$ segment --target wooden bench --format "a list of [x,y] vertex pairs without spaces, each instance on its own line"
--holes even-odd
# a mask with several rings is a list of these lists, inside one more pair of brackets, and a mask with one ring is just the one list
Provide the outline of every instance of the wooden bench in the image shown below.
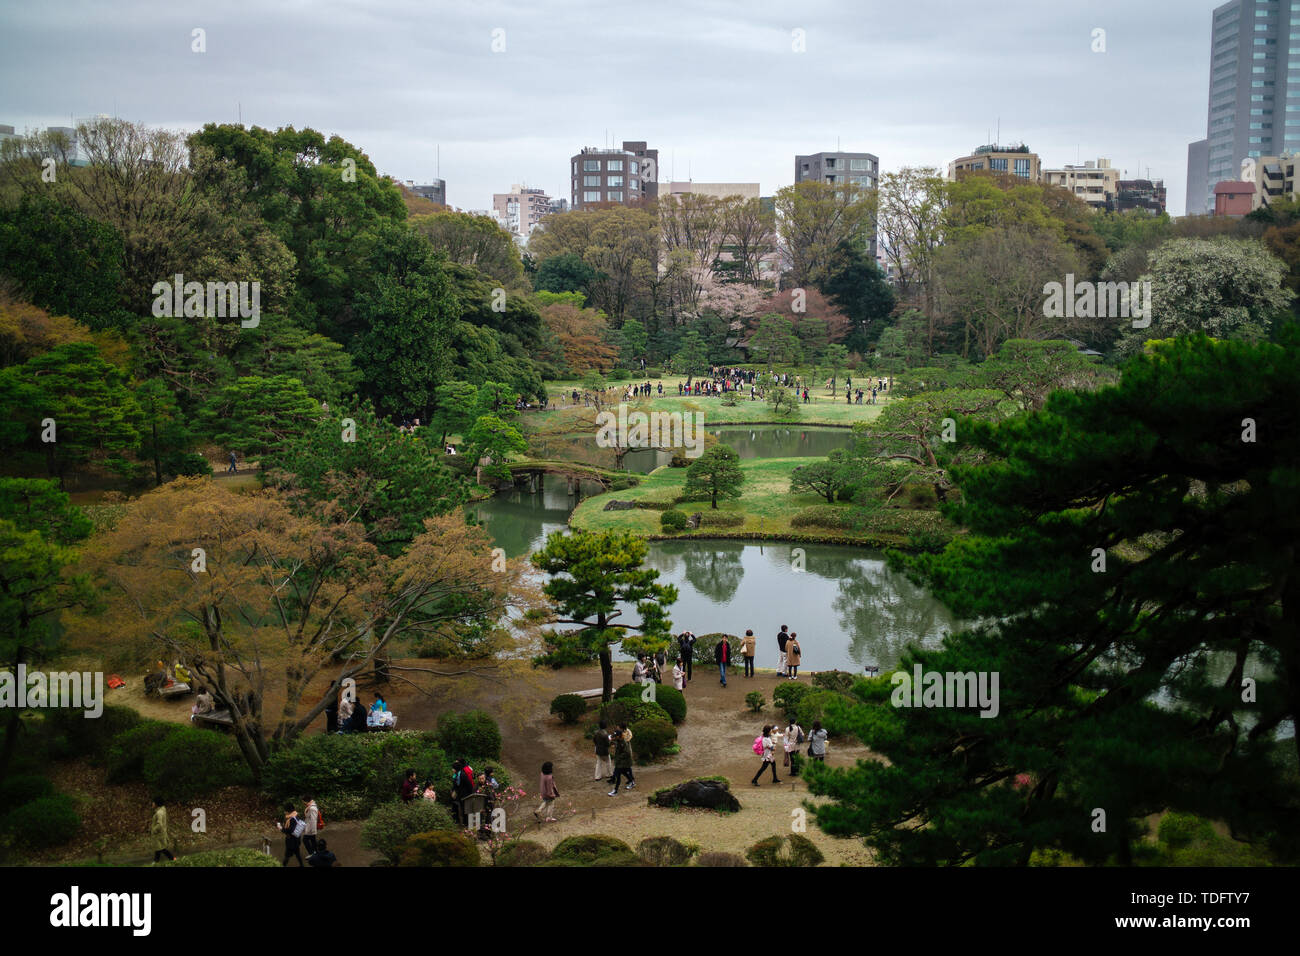
[[234,727],[234,721],[229,710],[218,710],[205,713],[192,715],[194,723],[211,725],[215,727],[230,729]]
[[159,696],[164,699],[171,699],[185,696],[193,692],[191,687],[188,683],[178,682],[174,682],[159,688],[158,692]]
[[577,696],[585,700],[600,699],[603,695],[603,688],[598,687],[593,689],[572,692]]

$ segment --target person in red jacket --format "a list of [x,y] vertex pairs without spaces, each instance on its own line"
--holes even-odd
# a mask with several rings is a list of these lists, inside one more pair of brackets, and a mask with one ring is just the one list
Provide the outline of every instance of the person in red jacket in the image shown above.
[[408,769],[405,774],[405,777],[400,787],[399,796],[404,803],[410,803],[416,796],[417,791],[416,772],[414,769]]
[[727,677],[726,670],[727,666],[730,662],[730,647],[727,639],[724,635],[717,646],[715,653],[715,658],[719,666],[720,678],[720,685],[725,688],[727,685]]

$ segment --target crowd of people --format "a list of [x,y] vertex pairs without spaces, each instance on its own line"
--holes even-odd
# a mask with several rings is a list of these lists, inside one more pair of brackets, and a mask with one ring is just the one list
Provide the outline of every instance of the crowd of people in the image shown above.
[[[782,624],[776,639],[778,647],[777,678],[796,679],[802,662],[802,649],[795,632],[790,631],[787,625]],[[677,670],[682,670],[683,682],[677,689],[684,690],[684,682],[693,678],[694,648],[698,638],[688,629],[677,636],[679,653],[674,670],[675,686]],[[744,676],[751,679],[755,674],[754,662],[757,655],[757,640],[752,629],[748,629],[738,643],[737,648],[743,660]],[[724,635],[713,650],[714,662],[719,670],[720,686],[727,687],[727,668],[733,664],[734,652],[729,638]],[[633,679],[637,680],[637,666],[634,665]]]

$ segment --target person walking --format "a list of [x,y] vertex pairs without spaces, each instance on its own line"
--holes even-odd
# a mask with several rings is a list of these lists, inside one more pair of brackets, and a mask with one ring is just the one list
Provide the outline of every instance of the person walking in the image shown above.
[[168,830],[167,814],[163,800],[155,795],[153,802],[155,808],[150,824],[150,832],[154,847],[154,857],[152,861],[156,864],[163,855],[170,861],[176,859],[170,848],[171,842]]
[[686,674],[682,665],[682,661],[679,657],[675,663],[673,669],[673,683],[675,688],[679,691],[684,693],[685,687]]
[[744,660],[744,676],[751,679],[754,675],[754,662],[756,647],[756,639],[752,629],[747,629],[741,644],[741,649]]
[[802,728],[798,725],[793,716],[788,720],[788,725],[784,732],[783,751],[784,749],[783,766],[791,767],[791,755],[805,739]]
[[682,633],[678,639],[681,659],[685,662],[686,677],[687,681],[692,679],[693,648],[696,641],[695,635],[688,630]]
[[276,826],[285,834],[285,851],[282,866],[287,867],[290,857],[296,857],[300,867],[305,865],[301,853],[300,846],[301,838],[305,830],[305,823],[298,815],[292,803],[286,803],[285,808],[285,816],[283,822],[277,822]]
[[797,640],[797,634],[792,632],[786,646],[786,661],[789,679],[793,680],[797,680],[797,671],[801,661],[801,647]]
[[759,786],[759,779],[766,770],[770,767],[772,775],[773,783],[780,783],[775,767],[774,752],[777,735],[771,725],[765,725],[759,738],[755,741],[754,748],[756,752],[761,753],[762,761],[758,770],[751,782],[755,786]]
[[731,651],[728,639],[723,635],[715,651],[715,659],[719,667],[720,679],[720,685],[725,688],[727,685],[727,675],[726,670],[731,658]]
[[555,784],[553,776],[553,765],[550,761],[543,763],[541,770],[539,791],[542,801],[538,808],[534,812],[534,817],[540,822],[556,822],[556,818],[551,813],[555,799],[559,798],[559,792]]
[[614,774],[614,770],[610,755],[610,736],[606,722],[601,720],[598,728],[593,735],[596,763],[594,780],[611,780]]
[[779,649],[778,665],[777,672],[779,677],[783,677],[787,676],[787,658],[786,649],[789,638],[788,629],[788,625],[782,624],[777,638]]
[[619,724],[617,732],[612,741],[614,748],[614,773],[611,791],[606,795],[611,796],[617,795],[619,782],[624,775],[627,779],[626,790],[631,790],[636,786],[632,770],[633,753],[630,742],[630,737],[624,724]]
[[226,474],[238,473],[236,453],[232,451],[229,456],[229,466]]
[[311,795],[305,795],[303,798],[305,802],[303,821],[305,825],[302,839],[303,847],[309,856],[317,852],[317,837],[321,820],[320,811],[318,806]]
[[809,742],[808,755],[811,760],[824,763],[828,733],[822,726],[819,720],[815,720],[812,724],[812,729],[808,738]]

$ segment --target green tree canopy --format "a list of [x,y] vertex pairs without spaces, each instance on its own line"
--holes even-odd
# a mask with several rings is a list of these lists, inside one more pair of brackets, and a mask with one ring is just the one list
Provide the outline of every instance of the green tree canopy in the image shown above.
[[731,498],[740,498],[741,487],[745,479],[739,465],[739,456],[729,445],[715,444],[702,453],[687,469],[683,495],[686,500],[710,499],[712,509],[717,509],[718,497]]

